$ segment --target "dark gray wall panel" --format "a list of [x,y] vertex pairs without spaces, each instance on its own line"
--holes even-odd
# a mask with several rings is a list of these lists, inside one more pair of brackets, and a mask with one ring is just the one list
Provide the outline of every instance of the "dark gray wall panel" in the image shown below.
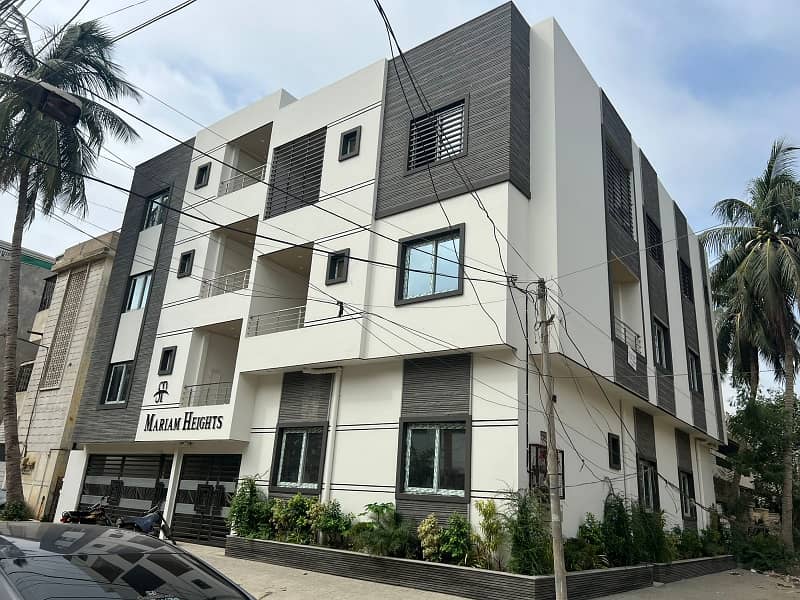
[[457,354],[404,360],[401,417],[464,414],[469,413],[471,389],[471,369],[472,363],[470,354]]
[[614,338],[614,352],[615,382],[625,387],[634,393],[646,400],[648,399],[648,384],[646,364],[646,359],[641,355],[637,354],[637,368],[634,370],[628,362],[628,346],[621,340]]
[[618,155],[622,160],[628,170],[633,172],[633,156],[631,139],[631,135],[629,130],[604,92],[601,92],[602,112],[602,121],[605,137],[613,146]]
[[675,561],[668,564],[662,563],[653,565],[653,577],[654,581],[662,583],[670,583],[681,580],[729,570],[737,568],[737,563],[734,556],[729,555],[715,557],[694,559]]
[[615,219],[607,215],[606,221],[607,229],[607,239],[609,260],[617,259],[625,265],[630,272],[640,279],[640,265],[639,246],[638,242],[634,239],[619,225]]
[[469,520],[469,505],[462,500],[453,502],[443,501],[417,500],[401,496],[396,497],[396,504],[398,512],[406,519],[412,522],[416,526],[430,514],[435,514],[439,523],[443,525],[447,522],[451,514],[457,513]]
[[637,409],[634,409],[636,443],[639,455],[648,460],[656,461],[656,449],[653,416]]
[[643,195],[643,204],[645,212],[660,228],[661,224],[657,174],[644,153],[640,151],[641,175]]
[[413,90],[410,80],[401,61],[394,61],[388,66],[376,208],[376,217],[383,217],[436,201],[431,176],[440,199],[464,193],[469,189],[451,164],[446,161],[427,168],[406,172],[410,115],[397,74],[398,72],[416,117],[463,98],[467,97],[466,154],[454,160],[463,177],[477,189],[503,181],[510,181],[530,198],[530,149],[529,145],[530,115],[528,26],[513,4],[508,3],[404,53],[416,83],[424,94],[429,107],[423,107]]
[[691,454],[690,438],[688,433],[676,429],[675,434],[677,459],[678,469],[691,473],[693,472]]
[[281,397],[279,412],[279,423],[286,423],[308,421],[327,421],[331,390],[333,378],[333,374],[312,374],[299,372],[284,373],[283,377]]
[[717,354],[716,355],[717,342],[712,317],[708,284],[708,275],[705,249],[701,247],[701,255],[703,259],[701,266],[702,270],[703,288],[703,297],[705,305],[706,325],[709,347],[709,360],[711,365],[712,379],[712,393],[716,416],[717,438],[722,440],[724,436],[723,411],[722,402],[718,379]]
[[672,373],[656,366],[657,380],[657,405],[674,415],[676,411],[674,380]]
[[666,274],[648,253],[647,258],[648,289],[648,293],[650,301],[651,317],[655,317],[669,328],[669,317],[666,286]]
[[170,206],[181,210],[191,159],[194,139],[190,139],[187,146],[179,145],[137,166],[134,173],[131,190],[122,225],[113,266],[93,348],[91,361],[75,427],[74,439],[77,444],[96,442],[122,442],[134,440],[147,378],[166,285],[171,274],[169,270],[180,214],[171,210],[166,211],[156,257],[149,298],[145,309],[129,392],[127,404],[112,408],[99,407],[99,403],[127,290],[127,284],[144,216],[146,198],[170,188]]
[[693,424],[704,431],[707,431],[707,426],[706,411],[704,395],[702,392],[691,392],[691,399],[693,419]]

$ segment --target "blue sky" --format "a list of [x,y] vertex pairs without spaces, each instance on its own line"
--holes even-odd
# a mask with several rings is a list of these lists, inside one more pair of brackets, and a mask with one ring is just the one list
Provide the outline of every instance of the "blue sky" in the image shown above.
[[[638,0],[521,0],[516,3],[530,24],[554,15],[599,84],[605,89],[674,198],[679,202],[695,230],[712,225],[711,206],[718,198],[743,195],[748,180],[763,168],[772,140],[780,136],[800,143],[800,48],[795,27],[800,20],[800,2],[711,0],[705,2]],[[195,4],[121,41],[117,57],[133,82],[206,125],[280,87],[300,97],[389,54],[386,36],[371,0],[266,2],[250,0],[198,0]],[[402,47],[410,47],[496,6],[497,2],[469,0],[383,0]],[[93,235],[119,226],[126,197],[115,191],[92,184],[88,222],[72,221]],[[39,219],[26,234],[25,245],[53,255],[86,237],[63,225]],[[175,134],[188,139],[199,127],[147,97],[132,110]],[[133,165],[171,146],[171,141],[139,125],[142,140],[130,146],[111,145],[110,149]],[[147,0],[106,20],[114,32],[120,32],[176,4],[178,0]],[[44,0],[33,10],[32,19],[45,26],[60,24],[80,7],[82,0]],[[79,19],[94,18],[131,3],[135,0],[91,0]],[[128,187],[131,171],[101,159],[97,175]],[[0,214],[0,238],[10,238],[10,210]],[[26,0],[24,8],[34,7],[35,0]],[[40,30],[33,26],[34,37],[41,37]]]

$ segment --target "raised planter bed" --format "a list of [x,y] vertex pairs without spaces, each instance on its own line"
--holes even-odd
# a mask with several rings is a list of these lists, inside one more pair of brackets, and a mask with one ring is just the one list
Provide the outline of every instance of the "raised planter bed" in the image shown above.
[[[422,561],[374,556],[350,551],[228,536],[226,540],[226,556],[268,563],[288,567],[435,592],[479,600],[516,600],[523,598],[534,600],[550,600],[554,597],[553,576],[529,576]],[[664,583],[720,571],[735,567],[732,556],[717,557],[674,562],[670,564],[643,565],[568,573],[567,577],[568,593],[571,600],[589,599],[649,587],[656,581]]]

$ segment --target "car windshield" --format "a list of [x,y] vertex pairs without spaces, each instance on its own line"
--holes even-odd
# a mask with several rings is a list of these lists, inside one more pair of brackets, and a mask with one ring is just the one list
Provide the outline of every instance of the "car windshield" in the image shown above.
[[82,548],[80,553],[64,554],[39,550],[33,555],[21,552],[0,536],[0,570],[24,600],[84,600],[88,599],[137,600],[248,600],[246,596],[201,563],[186,554],[154,549],[135,550],[129,544],[116,548],[103,542]]

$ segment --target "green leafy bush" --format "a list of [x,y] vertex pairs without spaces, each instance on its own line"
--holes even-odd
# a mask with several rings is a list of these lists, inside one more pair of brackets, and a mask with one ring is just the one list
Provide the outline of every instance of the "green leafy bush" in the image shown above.
[[304,544],[311,544],[314,540],[314,532],[311,513],[316,509],[312,508],[318,503],[317,499],[304,496],[299,493],[287,500],[279,499],[275,500],[272,509],[272,522],[276,538],[281,541]]
[[690,559],[705,556],[703,549],[703,545],[701,538],[696,529],[686,528],[682,530],[677,527],[673,530],[677,537],[677,545],[676,550],[678,559]]
[[423,559],[428,561],[437,562],[441,562],[441,546],[442,530],[438,523],[437,516],[432,513],[421,521],[417,529],[417,533],[421,548]]
[[596,547],[602,551],[604,548],[604,544],[602,524],[592,513],[586,513],[584,521],[578,528],[578,538]]
[[565,539],[564,546],[565,565],[568,571],[575,571],[604,568],[608,566],[607,559],[602,554],[599,547],[592,544],[580,537]]
[[509,493],[509,513],[506,517],[506,527],[509,533],[510,543],[510,556],[509,567],[512,572],[529,575],[551,574],[553,569],[552,544],[549,529],[547,510],[536,493],[518,492]]
[[649,511],[641,507],[638,503],[633,503],[631,514],[632,536],[638,562],[669,562],[674,559],[665,532],[665,519],[663,511]]
[[470,560],[472,553],[472,542],[473,538],[470,524],[468,520],[460,514],[455,513],[450,516],[446,525],[441,532],[441,550],[442,560],[447,563],[466,566]]
[[797,562],[797,557],[790,553],[779,537],[763,532],[751,534],[743,531],[737,531],[733,536],[732,544],[734,553],[738,562],[744,567],[764,571],[774,570],[781,572],[785,572]]
[[23,521],[31,518],[31,514],[27,506],[24,502],[8,502],[0,512],[0,520],[5,521]]
[[366,510],[361,516],[368,516],[369,521],[352,527],[350,539],[354,549],[376,555],[383,556],[409,558],[415,558],[420,555],[419,546],[414,530],[396,511],[393,503],[373,503],[366,505]]
[[351,527],[354,516],[348,513],[344,513],[338,500],[325,503],[318,502],[311,505],[308,513],[312,529],[319,537],[319,542],[324,545],[336,548],[341,548],[345,547],[346,534]]
[[605,499],[603,520],[601,527],[604,549],[610,566],[626,566],[634,564],[637,554],[633,539],[631,523],[631,517],[624,499],[620,496],[612,493]]
[[503,516],[493,499],[475,501],[475,506],[481,518],[480,525],[481,535],[474,547],[478,564],[484,568],[503,570],[501,555],[502,549],[506,536],[503,520]]
[[237,535],[244,537],[258,537],[264,539],[271,539],[274,533],[272,529],[272,503],[257,486],[253,478],[245,478],[239,484],[231,502],[229,515],[227,519],[228,524]]

